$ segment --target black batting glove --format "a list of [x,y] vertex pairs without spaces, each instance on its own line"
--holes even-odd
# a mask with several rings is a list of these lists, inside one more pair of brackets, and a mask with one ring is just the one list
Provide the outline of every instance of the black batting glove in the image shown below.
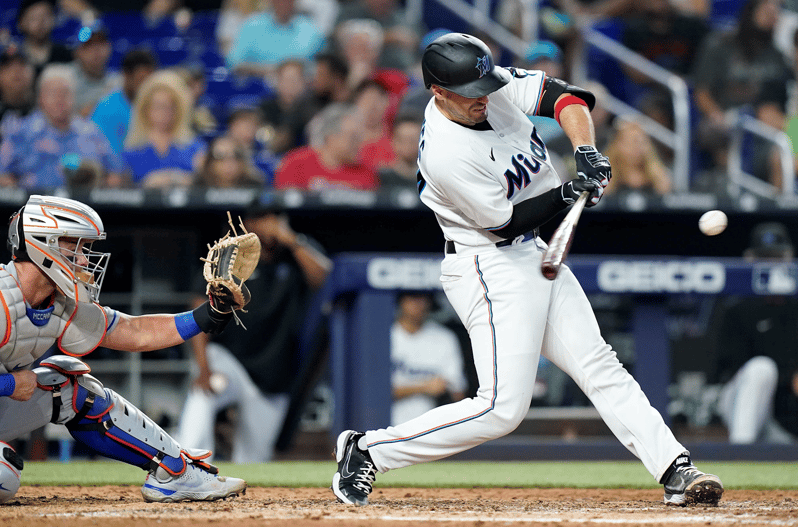
[[612,176],[609,158],[597,151],[595,147],[587,145],[577,147],[574,154],[576,163],[576,171],[578,176],[583,179],[591,179],[596,180],[605,189],[610,181]]
[[560,188],[563,202],[569,205],[573,204],[583,192],[587,191],[591,193],[585,205],[587,207],[595,206],[600,200],[604,192],[604,189],[597,180],[576,178],[563,184]]

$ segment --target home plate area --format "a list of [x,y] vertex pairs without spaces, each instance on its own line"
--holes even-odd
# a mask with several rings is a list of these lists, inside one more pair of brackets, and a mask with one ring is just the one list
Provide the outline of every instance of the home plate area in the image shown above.
[[182,527],[212,525],[300,527],[315,526],[401,526],[405,527],[443,525],[447,527],[517,525],[678,525],[697,524],[717,526],[748,525],[798,526],[798,491],[727,490],[718,507],[665,507],[661,489],[478,488],[459,489],[375,488],[368,507],[355,507],[337,503],[329,489],[311,488],[250,488],[245,495],[217,502],[158,504],[143,502],[138,487],[126,486],[87,487],[47,487],[23,486],[10,502],[0,507],[0,523],[5,527],[57,526],[150,527],[166,525]]

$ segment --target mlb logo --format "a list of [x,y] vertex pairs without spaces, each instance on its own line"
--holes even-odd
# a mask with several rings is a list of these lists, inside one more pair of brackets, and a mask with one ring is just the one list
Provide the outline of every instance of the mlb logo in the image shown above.
[[789,263],[778,263],[764,264],[755,264],[752,271],[752,289],[756,294],[767,295],[790,295],[795,294],[798,290],[798,265]]

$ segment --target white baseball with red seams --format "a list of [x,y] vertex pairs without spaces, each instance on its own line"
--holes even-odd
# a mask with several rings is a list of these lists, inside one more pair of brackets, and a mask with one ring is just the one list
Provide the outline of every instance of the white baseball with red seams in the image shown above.
[[721,210],[711,210],[704,213],[699,219],[698,225],[701,232],[708,236],[714,236],[722,233],[725,229],[727,227],[728,221],[727,215]]
[[632,376],[623,368],[610,346],[603,340],[589,301],[571,271],[564,265],[557,280],[550,281],[541,276],[540,265],[545,243],[538,238],[498,248],[495,243],[503,239],[489,232],[510,222],[514,205],[562,184],[550,162],[547,150],[526,115],[538,114],[544,75],[541,71],[514,70],[510,83],[489,95],[487,110],[488,129],[475,130],[447,119],[432,101],[427,105],[419,148],[420,198],[435,213],[445,238],[454,242],[456,254],[446,254],[441,270],[444,291],[469,333],[479,382],[477,396],[434,409],[413,420],[396,426],[366,432],[365,441],[374,464],[380,472],[446,457],[511,432],[524,418],[530,406],[538,362],[541,354],[570,375],[587,395],[620,442],[641,459],[648,470],[658,481],[674,459],[686,449],[678,442]]

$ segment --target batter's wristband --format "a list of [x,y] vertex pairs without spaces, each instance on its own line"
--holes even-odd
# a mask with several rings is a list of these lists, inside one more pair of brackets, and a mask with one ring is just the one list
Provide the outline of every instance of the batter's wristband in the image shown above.
[[554,113],[554,117],[558,124],[560,124],[560,114],[563,109],[568,106],[573,105],[581,105],[589,108],[587,102],[580,98],[573,95],[566,95],[555,104]]
[[9,373],[5,374],[0,374],[0,396],[8,396],[12,395],[15,389],[16,384],[15,379],[13,375]]
[[202,332],[202,330],[195,319],[194,312],[190,311],[175,315],[175,324],[178,332],[185,342],[186,341]]

